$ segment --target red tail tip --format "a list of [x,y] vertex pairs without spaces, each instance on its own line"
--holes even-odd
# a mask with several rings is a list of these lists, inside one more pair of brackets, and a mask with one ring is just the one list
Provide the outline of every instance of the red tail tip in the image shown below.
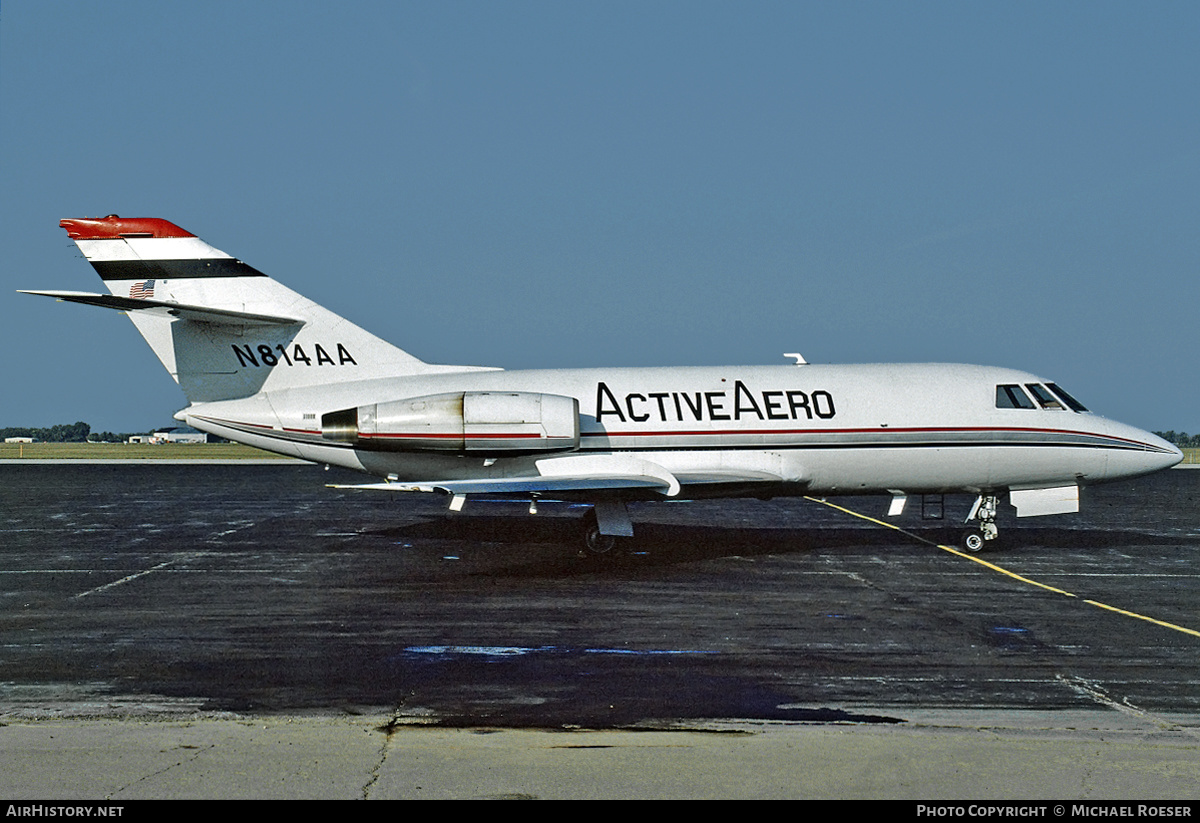
[[109,215],[102,218],[73,218],[61,220],[59,225],[66,230],[72,239],[118,239],[126,237],[151,237],[156,238],[179,237],[194,237],[194,235],[166,220],[155,218],[122,218],[116,215]]

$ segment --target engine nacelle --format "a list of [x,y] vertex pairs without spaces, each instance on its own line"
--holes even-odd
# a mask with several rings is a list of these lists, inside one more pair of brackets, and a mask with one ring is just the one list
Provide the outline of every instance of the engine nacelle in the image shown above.
[[352,443],[358,448],[389,451],[446,451],[481,454],[535,453],[578,449],[580,441],[578,401],[572,397],[526,392],[462,392],[427,396],[361,406],[322,415],[322,436],[330,441]]

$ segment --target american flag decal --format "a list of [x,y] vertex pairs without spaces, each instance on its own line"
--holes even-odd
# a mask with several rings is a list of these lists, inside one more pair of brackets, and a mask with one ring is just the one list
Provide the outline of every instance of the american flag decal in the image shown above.
[[146,281],[135,283],[130,289],[129,297],[133,298],[137,298],[141,299],[153,297],[155,280],[151,279]]

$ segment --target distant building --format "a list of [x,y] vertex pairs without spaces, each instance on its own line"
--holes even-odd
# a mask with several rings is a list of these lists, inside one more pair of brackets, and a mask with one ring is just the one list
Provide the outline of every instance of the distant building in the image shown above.
[[[156,431],[146,438],[142,438],[139,442],[160,443],[207,443],[208,434],[189,427],[174,427]],[[135,441],[132,437],[130,442]]]
[[34,443],[34,438],[30,437],[8,437],[4,439],[4,443]]

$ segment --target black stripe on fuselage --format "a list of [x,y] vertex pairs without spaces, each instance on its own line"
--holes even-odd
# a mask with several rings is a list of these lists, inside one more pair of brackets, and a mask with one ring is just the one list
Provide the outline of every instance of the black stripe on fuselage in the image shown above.
[[209,258],[205,259],[148,260],[89,261],[103,280],[187,279],[192,278],[265,277],[263,273],[240,261],[230,258]]
[[[988,436],[984,432],[972,433],[944,432],[941,437],[921,433],[898,434],[885,438],[871,439],[832,433],[805,433],[818,436],[786,442],[737,443],[710,445],[702,443],[662,443],[643,445],[610,442],[638,435],[583,432],[582,438],[607,438],[611,441],[602,445],[581,446],[580,452],[632,452],[734,450],[792,450],[948,448],[965,447],[1062,447],[1164,453],[1161,449],[1136,441],[1113,438],[1098,434],[1078,432],[1044,432],[1041,437],[1000,431]],[[705,436],[692,433],[691,438],[699,439]],[[721,436],[732,436],[729,431]]]
[[[573,453],[690,452],[719,451],[800,451],[829,450],[963,448],[1008,448],[1017,447],[1096,449],[1158,453],[1165,453],[1147,444],[1106,437],[1098,434],[1057,432],[1051,438],[1000,440],[981,437],[970,439],[935,439],[927,437],[896,441],[844,440],[837,442],[811,442],[692,445],[678,444],[603,446],[582,446]],[[296,433],[234,422],[213,420],[217,424],[246,433],[296,444],[328,446],[368,451],[360,444],[329,441],[315,433]],[[607,436],[596,432],[584,432],[583,437]]]
[[973,441],[891,443],[869,442],[824,443],[765,444],[709,446],[698,445],[620,446],[580,447],[576,453],[674,452],[735,451],[783,451],[848,450],[877,449],[883,450],[904,449],[932,449],[970,447],[981,448],[1002,448],[1019,447],[1101,449],[1125,451],[1165,453],[1151,448],[1114,443],[1094,443],[1042,441],[1014,441],[1004,442],[979,440]]

